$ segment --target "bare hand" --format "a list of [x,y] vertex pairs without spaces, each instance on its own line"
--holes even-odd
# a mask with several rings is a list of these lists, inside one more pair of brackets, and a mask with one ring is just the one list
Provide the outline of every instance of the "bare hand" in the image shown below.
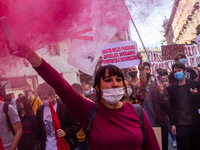
[[[41,65],[42,63],[42,58],[38,55],[37,54],[37,53],[28,46],[24,44],[20,44],[22,45],[18,45],[18,52],[14,54],[12,52],[11,54],[15,56],[24,58],[28,60],[34,68],[35,68]],[[7,46],[11,53],[11,49],[8,43]]]
[[191,88],[190,89],[191,94],[195,95],[196,93],[197,95],[198,91],[196,87],[194,90]]
[[161,84],[157,84],[157,87],[160,92],[162,91],[163,93],[164,89],[164,86]]
[[100,66],[98,67],[102,67],[102,63],[103,61],[102,56],[100,56],[98,62],[96,63]]
[[[16,47],[18,47],[18,51],[16,54],[10,53],[15,56],[24,58],[28,60],[29,60],[31,56],[34,52],[31,48],[24,44],[19,45]],[[10,46],[7,41],[7,47],[10,51],[11,53],[12,49],[10,47]]]
[[62,129],[58,129],[57,132],[57,136],[60,137],[65,137],[66,135],[66,134]]
[[138,52],[137,54],[138,60],[139,58],[141,63],[142,62],[142,58],[143,58],[140,52]]
[[174,125],[172,125],[172,133],[175,135],[177,135],[176,128],[176,126]]

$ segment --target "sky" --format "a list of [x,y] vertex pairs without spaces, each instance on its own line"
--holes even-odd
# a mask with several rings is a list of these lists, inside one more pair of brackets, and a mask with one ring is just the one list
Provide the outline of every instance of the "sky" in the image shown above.
[[[132,14],[132,17],[134,21],[141,37],[146,48],[147,47],[161,47],[161,43],[162,37],[160,31],[163,30],[164,32],[164,28],[162,26],[166,15],[167,20],[170,17],[174,1],[175,0],[167,0],[167,2],[163,0],[161,0],[165,3],[161,6],[156,6],[153,12],[151,12],[150,16],[144,19],[136,19],[134,20],[134,14]],[[130,23],[130,28],[132,40],[137,42],[138,46],[138,48],[142,47],[142,45],[136,32],[131,22]]]

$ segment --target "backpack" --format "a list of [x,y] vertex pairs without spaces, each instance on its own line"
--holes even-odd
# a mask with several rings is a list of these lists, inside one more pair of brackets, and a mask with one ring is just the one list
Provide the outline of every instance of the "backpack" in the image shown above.
[[14,136],[15,134],[15,133],[9,118],[8,112],[9,104],[10,103],[4,102],[3,107],[3,111],[5,114],[7,120],[8,128],[13,134]]
[[[137,104],[132,104],[136,111],[140,120],[142,127],[143,143],[141,144],[146,143],[148,143],[148,140],[145,134],[145,129],[143,119],[144,118],[143,111],[141,106]],[[88,122],[85,132],[85,138],[88,138],[92,125],[92,124],[97,113],[97,104],[96,102],[91,110],[89,115]]]

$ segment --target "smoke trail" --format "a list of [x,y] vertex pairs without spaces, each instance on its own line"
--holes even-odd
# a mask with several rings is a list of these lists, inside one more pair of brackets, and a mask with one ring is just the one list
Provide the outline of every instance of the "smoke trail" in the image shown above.
[[[80,20],[80,16],[85,9],[90,9],[94,12],[95,8],[91,9],[89,4],[83,0],[0,0],[1,9],[0,10],[0,14],[6,16],[10,25],[12,32],[14,38],[17,43],[21,41],[29,45],[35,49],[35,50],[44,46],[62,41],[68,38],[72,39],[75,33]],[[157,6],[165,5],[166,0],[159,1],[157,0],[127,0],[126,3],[130,9],[132,15],[135,19],[144,20],[155,10]],[[13,65],[13,61],[17,61],[17,58],[11,62],[5,47],[5,43],[7,39],[1,25],[0,26],[0,45],[1,53],[0,58],[3,63],[1,66],[1,72],[5,72],[5,68],[3,64],[8,64]],[[111,18],[111,20],[106,22],[109,24],[114,24],[117,26],[121,23],[119,18]],[[106,9],[106,4],[109,5],[109,1],[113,0],[105,0],[104,4]],[[98,14],[101,15],[106,15],[104,14]]]

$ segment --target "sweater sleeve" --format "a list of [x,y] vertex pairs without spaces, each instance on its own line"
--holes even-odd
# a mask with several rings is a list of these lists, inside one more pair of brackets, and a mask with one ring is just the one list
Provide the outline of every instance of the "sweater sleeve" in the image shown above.
[[91,102],[87,100],[77,93],[62,76],[51,66],[45,61],[43,60],[42,64],[38,67],[34,69],[38,72],[38,73],[48,84],[54,88],[57,94],[60,98],[64,104],[67,108],[82,125],[82,127],[85,127],[87,125],[87,121],[89,114],[89,113],[92,108],[94,104],[94,103]]
[[143,150],[160,150],[160,147],[157,140],[156,136],[152,127],[144,110],[143,109],[144,119],[144,124],[145,130],[145,134],[148,140],[148,142],[143,144],[142,147]]

